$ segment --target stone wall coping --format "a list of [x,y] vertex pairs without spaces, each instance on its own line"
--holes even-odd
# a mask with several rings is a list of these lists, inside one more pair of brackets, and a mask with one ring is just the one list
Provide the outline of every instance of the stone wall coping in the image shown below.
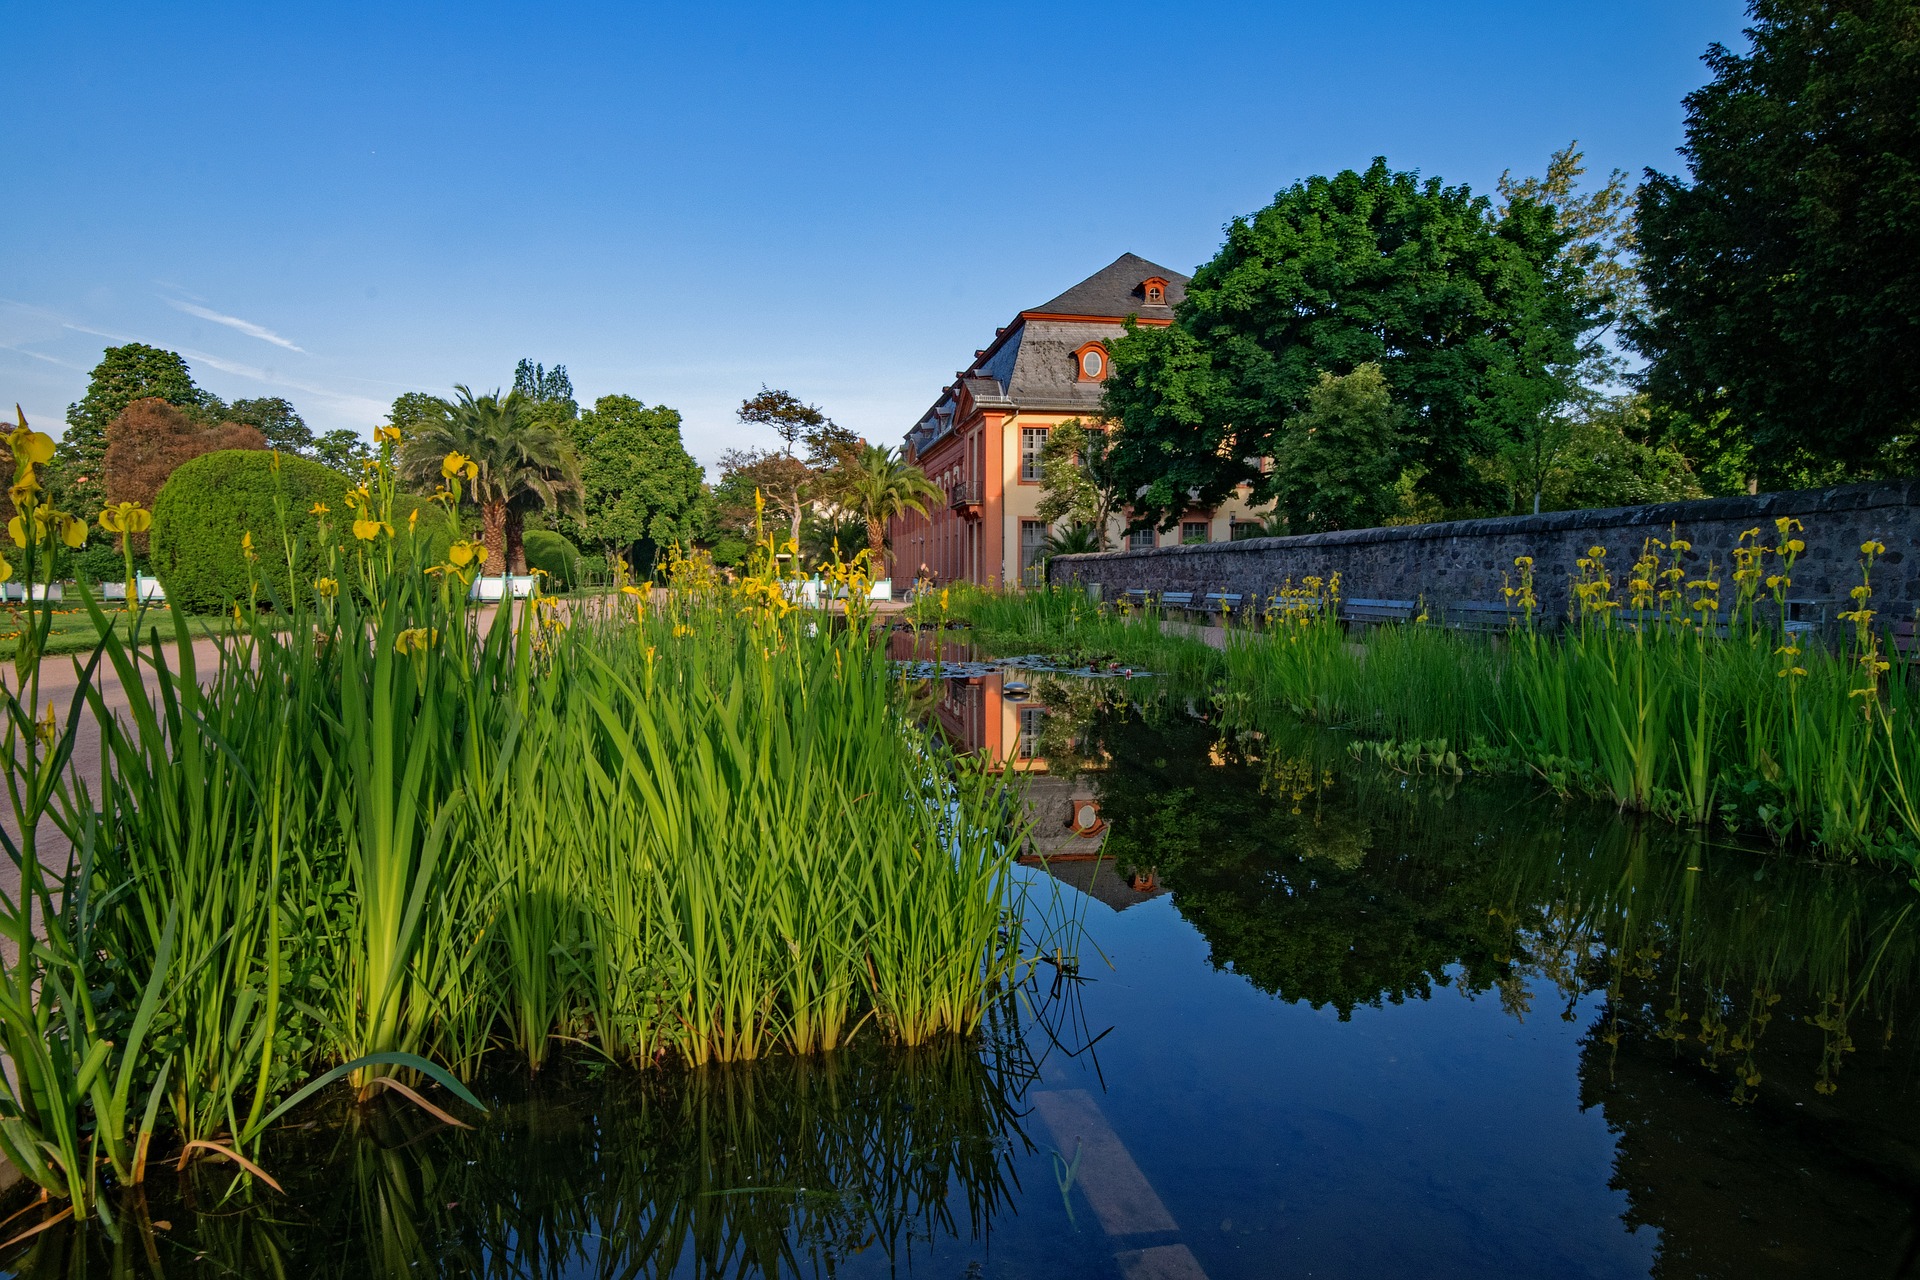
[[1803,490],[1663,503],[1636,507],[1584,509],[1550,513],[1215,542],[1056,556],[1051,563],[1090,567],[1108,561],[1207,554],[1239,554],[1450,539],[1534,535],[1571,532],[1586,528],[1661,528],[1675,525],[1683,535],[1689,525],[1710,521],[1751,521],[1760,527],[1762,539],[1774,537],[1773,520],[1785,515],[1803,520],[1831,512],[1920,505],[1920,478]]

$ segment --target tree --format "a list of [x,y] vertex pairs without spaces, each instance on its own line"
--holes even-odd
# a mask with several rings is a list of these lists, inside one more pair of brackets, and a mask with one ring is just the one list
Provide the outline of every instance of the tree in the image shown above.
[[1055,556],[1099,552],[1107,549],[1105,536],[1101,529],[1086,523],[1074,522],[1061,529],[1050,531],[1042,549],[1042,560],[1049,560]]
[[184,410],[160,398],[152,397],[133,401],[109,424],[102,468],[105,504],[132,502],[151,509],[162,486],[179,466],[197,456],[221,450],[258,450],[267,448],[267,440],[257,426],[241,422],[206,426]]
[[638,572],[647,573],[659,548],[671,542],[691,544],[706,500],[702,471],[683,446],[680,413],[665,406],[647,406],[633,396],[604,395],[570,427],[583,485],[583,529],[588,539],[627,559]]
[[1091,550],[1105,550],[1109,523],[1113,513],[1126,504],[1117,483],[1108,433],[1102,428],[1085,428],[1079,419],[1069,419],[1050,429],[1041,453],[1042,494],[1037,514],[1050,525],[1063,521],[1090,529],[1098,545]]
[[570,405],[574,404],[573,388],[565,366],[557,364],[550,370],[523,357],[517,364],[512,388],[526,400],[534,404],[563,402]]
[[77,510],[95,510],[104,500],[103,465],[109,425],[134,401],[152,397],[181,408],[195,408],[212,398],[195,386],[187,363],[176,353],[137,343],[107,348],[91,374],[86,394],[67,409],[67,428],[57,446],[53,467],[62,500]]
[[1640,188],[1629,186],[1627,173],[1615,168],[1600,188],[1583,194],[1575,189],[1577,181],[1586,171],[1577,140],[1550,156],[1545,177],[1513,178],[1510,171],[1503,172],[1497,188],[1508,204],[1497,211],[1503,219],[1515,202],[1527,201],[1553,208],[1557,225],[1567,238],[1561,256],[1575,271],[1575,286],[1587,296],[1588,309],[1599,325],[1582,343],[1580,380],[1591,387],[1619,381],[1625,372],[1621,356],[1604,341],[1611,334],[1645,323],[1646,292],[1638,270],[1638,237],[1633,215]]
[[311,456],[330,468],[351,476],[359,476],[372,455],[368,441],[359,433],[349,428],[336,428],[323,433],[316,438],[311,449]]
[[269,448],[292,454],[311,456],[315,443],[314,435],[290,402],[280,396],[237,400],[226,406],[223,415],[228,422],[251,425],[259,430]]
[[1646,395],[1632,393],[1584,402],[1568,413],[1556,414],[1545,422],[1538,451],[1523,458],[1510,454],[1487,460],[1489,474],[1510,492],[1511,509],[1520,510],[1535,502],[1539,511],[1635,505],[1703,497],[1706,493],[1683,452],[1662,438]]
[[943,501],[944,495],[917,466],[905,462],[898,450],[889,447],[863,444],[859,451],[846,457],[841,465],[827,475],[833,504],[864,519],[870,566],[876,578],[885,572],[885,524],[890,518],[911,511],[926,515],[925,501]]
[[1311,178],[1280,193],[1269,207],[1231,224],[1221,251],[1195,274],[1173,326],[1131,328],[1114,346],[1104,410],[1120,426],[1115,439],[1116,477],[1138,512],[1169,528],[1192,502],[1216,506],[1241,482],[1251,483],[1256,504],[1277,495],[1281,471],[1262,474],[1258,460],[1273,455],[1288,421],[1301,411],[1324,371],[1340,375],[1374,362],[1407,418],[1391,473],[1424,467],[1423,485],[1448,507],[1484,506],[1493,495],[1473,462],[1499,448],[1507,427],[1483,411],[1491,374],[1514,347],[1513,317],[1523,303],[1532,307],[1540,332],[1554,340],[1547,363],[1568,364],[1600,318],[1574,264],[1560,258],[1568,238],[1547,206],[1517,195],[1502,218],[1466,188],[1391,170],[1378,158],[1366,172]]
[[744,401],[736,414],[742,423],[769,427],[782,440],[785,453],[792,455],[797,445],[805,445],[807,465],[817,470],[828,468],[857,453],[863,443],[854,432],[835,423],[816,405],[805,404],[787,390],[769,390],[764,384],[758,394]]
[[1911,0],[1752,0],[1749,51],[1739,55],[1716,43],[1704,55],[1713,79],[1686,98],[1686,179],[1649,172],[1638,206],[1642,258],[1653,315],[1630,335],[1650,362],[1647,386],[1657,400],[1705,422],[1724,409],[1750,442],[1759,481],[1770,485],[1911,470],[1920,402],[1920,148],[1914,105],[1920,98],[1920,21]]
[[421,392],[405,392],[396,398],[389,412],[389,424],[401,431],[403,439],[409,438],[422,429],[440,420],[449,408],[448,402],[440,397]]
[[747,535],[753,531],[757,516],[756,493],[778,520],[788,525],[791,541],[799,542],[803,516],[813,498],[815,474],[803,461],[784,452],[749,449],[729,449],[721,455],[721,521],[724,527]]
[[1394,402],[1381,366],[1369,361],[1345,376],[1322,372],[1303,409],[1287,421],[1274,454],[1278,507],[1286,515],[1290,532],[1299,533],[1383,525],[1399,501],[1393,488],[1404,452],[1406,413]]
[[459,453],[479,466],[477,477],[463,483],[469,497],[480,509],[490,565],[503,565],[508,573],[524,573],[526,565],[522,535],[525,513],[538,508],[579,516],[581,485],[578,464],[567,436],[530,420],[527,401],[516,392],[475,397],[466,386],[456,386],[456,400],[444,403],[438,416],[416,426],[413,435],[404,438],[402,464],[409,480],[419,492],[430,492],[442,483],[442,462],[449,453]]

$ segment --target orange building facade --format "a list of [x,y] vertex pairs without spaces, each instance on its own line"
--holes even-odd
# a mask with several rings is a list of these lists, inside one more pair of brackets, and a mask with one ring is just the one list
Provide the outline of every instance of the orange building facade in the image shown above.
[[[947,387],[906,436],[905,453],[947,496],[924,516],[909,512],[890,521],[889,537],[893,579],[903,585],[925,567],[936,581],[1004,585],[1036,582],[1049,525],[1040,519],[1040,452],[1052,428],[1070,419],[1099,428],[1102,388],[1110,368],[1108,345],[1123,335],[1128,317],[1145,326],[1170,324],[1189,278],[1129,253],[1052,300],[1018,313]],[[1127,514],[1116,514],[1108,531],[1110,548],[1228,540],[1258,521],[1243,499],[1244,491],[1217,508],[1189,510],[1172,532],[1126,532]]]

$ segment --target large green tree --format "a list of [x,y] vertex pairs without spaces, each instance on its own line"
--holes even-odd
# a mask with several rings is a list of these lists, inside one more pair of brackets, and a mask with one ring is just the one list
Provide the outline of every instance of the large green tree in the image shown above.
[[683,446],[679,411],[662,405],[648,406],[632,396],[611,395],[598,398],[592,409],[580,414],[570,427],[583,483],[583,527],[586,537],[616,555],[625,556],[638,572],[647,573],[658,550],[670,542],[690,544],[703,517],[704,492],[702,470]]
[[103,465],[109,424],[136,400],[156,398],[183,409],[198,410],[214,399],[193,383],[188,364],[179,354],[139,343],[107,348],[91,374],[85,395],[67,408],[67,427],[55,450],[54,468],[58,497],[79,512],[97,510],[105,495]]
[[1686,99],[1686,178],[1649,173],[1639,201],[1641,255],[1653,316],[1632,335],[1650,361],[1648,388],[1658,400],[1708,424],[1725,412],[1748,439],[1758,480],[1771,485],[1912,468],[1920,406],[1920,9],[1910,0],[1753,0],[1746,53],[1712,45],[1705,57],[1713,79]]
[[1364,363],[1376,363],[1407,420],[1395,472],[1417,467],[1431,495],[1452,508],[1485,509],[1501,497],[1473,463],[1509,439],[1513,426],[1488,405],[1494,375],[1547,378],[1554,367],[1573,364],[1602,318],[1551,207],[1521,193],[1511,199],[1503,216],[1466,188],[1391,170],[1378,158],[1366,171],[1311,178],[1280,193],[1271,206],[1231,224],[1221,251],[1195,274],[1172,327],[1137,327],[1114,346],[1105,412],[1122,425],[1114,444],[1119,475],[1138,512],[1169,528],[1193,499],[1216,505],[1244,480],[1258,502],[1277,496],[1279,477],[1259,469],[1324,372],[1346,375]]

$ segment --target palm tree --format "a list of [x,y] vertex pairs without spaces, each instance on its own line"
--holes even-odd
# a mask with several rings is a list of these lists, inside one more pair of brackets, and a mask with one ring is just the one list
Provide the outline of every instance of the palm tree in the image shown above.
[[539,507],[566,514],[580,514],[582,487],[577,460],[567,435],[532,418],[530,401],[518,391],[476,397],[466,386],[456,386],[456,400],[443,404],[403,445],[402,464],[408,480],[423,493],[442,484],[442,463],[449,453],[457,453],[476,464],[475,474],[465,482],[469,499],[480,507],[489,565],[517,575],[527,571],[522,536],[525,512]]
[[1051,531],[1041,549],[1043,560],[1049,560],[1056,556],[1099,552],[1104,550],[1103,539],[1094,525],[1083,523],[1072,523],[1061,529]]
[[850,452],[831,474],[831,489],[837,506],[864,519],[872,572],[878,577],[885,569],[884,527],[887,519],[911,511],[927,515],[925,500],[940,501],[945,495],[917,467],[905,462],[893,448],[863,444],[856,452]]

